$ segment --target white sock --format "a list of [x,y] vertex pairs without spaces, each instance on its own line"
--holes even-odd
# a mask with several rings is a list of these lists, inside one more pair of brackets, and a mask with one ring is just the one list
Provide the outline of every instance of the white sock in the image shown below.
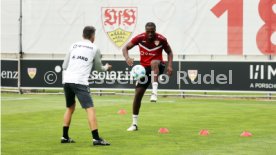
[[158,83],[157,82],[153,82],[152,85],[152,93],[157,95]]
[[138,125],[138,115],[134,115],[132,116],[133,120],[133,123],[132,124]]

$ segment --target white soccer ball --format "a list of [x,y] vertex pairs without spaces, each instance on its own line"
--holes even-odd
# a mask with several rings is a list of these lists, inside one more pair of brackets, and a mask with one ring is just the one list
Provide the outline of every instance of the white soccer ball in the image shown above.
[[135,65],[131,70],[130,74],[131,76],[132,77],[137,80],[138,79],[145,77],[146,73],[146,72],[145,68],[141,65]]

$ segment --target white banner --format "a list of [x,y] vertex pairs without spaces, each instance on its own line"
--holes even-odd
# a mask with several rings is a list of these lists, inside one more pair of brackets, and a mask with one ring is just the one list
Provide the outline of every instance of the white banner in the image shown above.
[[[121,54],[122,47],[136,35],[144,32],[145,23],[151,21],[156,23],[157,27],[157,32],[165,36],[170,44],[175,54],[204,55],[276,55],[276,0],[193,0],[189,1],[179,0],[127,0],[123,1],[105,0],[80,0],[76,1],[60,0],[23,0],[23,51],[26,53],[66,53],[69,47],[72,43],[81,39],[83,26],[92,25],[96,27],[96,39],[95,43],[99,46],[103,54]],[[2,43],[2,47],[1,52],[18,52],[18,36],[19,0],[1,0],[2,4],[1,12],[2,14],[2,31],[1,35]],[[135,48],[132,53],[138,54],[138,48]]]

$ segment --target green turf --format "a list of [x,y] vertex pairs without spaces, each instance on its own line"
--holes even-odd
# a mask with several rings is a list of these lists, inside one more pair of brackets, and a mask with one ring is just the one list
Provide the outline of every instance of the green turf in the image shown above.
[[[1,134],[2,148],[1,153],[4,155],[28,154],[43,155],[64,154],[68,155],[95,154],[111,155],[134,154],[151,155],[155,154],[162,155],[167,155],[190,154],[197,155],[208,154],[212,155],[217,154],[242,154],[246,155],[257,154],[276,154],[276,101],[235,100],[164,98],[160,98],[157,104],[148,102],[148,96],[143,101],[139,121],[139,131],[135,132],[126,132],[131,122],[131,107],[132,97],[122,96],[95,96],[94,98],[99,126],[100,135],[113,144],[108,147],[95,147],[91,146],[90,141],[91,140],[85,112],[78,104],[70,130],[70,136],[78,142],[74,144],[60,144],[60,140],[62,127],[62,121],[64,110],[64,99],[63,95],[32,95],[2,94],[2,109],[1,120],[2,130]],[[211,134],[207,137],[198,136],[200,129],[208,129]],[[253,133],[253,137],[240,137],[241,131],[247,130]],[[158,128],[165,127],[169,129],[170,134],[158,134]],[[125,109],[128,113],[125,115],[117,115],[118,109]]]

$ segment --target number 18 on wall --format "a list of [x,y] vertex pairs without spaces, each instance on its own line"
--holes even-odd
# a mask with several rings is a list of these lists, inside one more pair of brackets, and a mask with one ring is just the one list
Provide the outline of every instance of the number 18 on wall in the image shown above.
[[[227,11],[228,17],[228,55],[243,55],[243,0],[220,0],[211,10],[218,18]],[[276,33],[276,14],[273,10],[273,5],[276,5],[276,0],[260,0],[258,8],[260,17],[264,23],[260,28],[258,32],[256,32],[256,44],[262,54],[267,55],[276,55],[276,45],[272,43],[271,37],[273,33]]]

